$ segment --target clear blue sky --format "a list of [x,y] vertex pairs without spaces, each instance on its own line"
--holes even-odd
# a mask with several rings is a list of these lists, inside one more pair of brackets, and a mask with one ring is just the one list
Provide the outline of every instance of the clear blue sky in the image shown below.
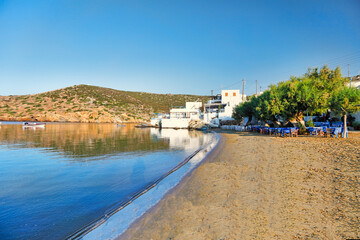
[[241,89],[241,79],[246,78],[246,94],[255,93],[255,79],[264,88],[273,83],[288,79],[290,75],[300,75],[306,72],[308,67],[321,65],[327,62],[332,67],[340,64],[346,76],[349,63],[351,76],[360,74],[360,0],[343,0],[333,1],[329,0],[239,1],[174,1],[170,0],[156,1],[74,0],[0,0],[0,95],[31,94],[79,84],[89,84],[123,90],[169,93],[210,94],[211,89],[218,91],[223,88]]

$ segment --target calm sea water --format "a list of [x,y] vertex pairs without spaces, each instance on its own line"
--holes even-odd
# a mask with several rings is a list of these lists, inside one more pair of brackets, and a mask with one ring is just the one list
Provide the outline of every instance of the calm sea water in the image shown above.
[[118,127],[113,124],[47,124],[46,129],[24,129],[21,125],[11,124],[1,124],[0,132],[0,239],[62,239],[70,234],[102,216],[109,209],[128,199],[134,194],[165,174],[190,154],[207,142],[206,134],[184,130],[178,130],[136,129],[132,124],[125,127]]

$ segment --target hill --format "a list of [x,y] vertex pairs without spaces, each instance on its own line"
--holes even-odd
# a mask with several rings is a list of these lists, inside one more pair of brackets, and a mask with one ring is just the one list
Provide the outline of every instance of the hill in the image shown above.
[[122,91],[113,89],[87,85],[77,85],[48,92],[31,95],[4,96],[0,96],[0,121],[29,121],[37,119],[37,121],[58,122],[142,122],[150,120],[152,112],[168,112],[172,106],[184,106],[186,101],[195,101],[198,99],[204,103],[210,98],[207,96],[185,95],[179,94],[158,94],[139,92]]

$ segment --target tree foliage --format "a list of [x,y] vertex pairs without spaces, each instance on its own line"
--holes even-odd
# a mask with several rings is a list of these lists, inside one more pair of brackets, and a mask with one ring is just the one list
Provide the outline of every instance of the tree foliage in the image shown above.
[[343,87],[336,90],[338,91],[333,92],[330,98],[329,103],[331,109],[336,112],[341,114],[343,116],[344,126],[344,132],[343,137],[346,138],[347,136],[347,114],[356,112],[360,110],[360,92],[357,88],[347,87]]
[[300,77],[292,77],[287,81],[280,82],[276,85],[271,85],[264,93],[259,96],[255,96],[248,101],[239,105],[235,110],[233,115],[236,120],[244,117],[255,117],[260,120],[265,121],[290,120],[295,120],[299,121],[303,119],[304,114],[320,114],[326,112],[330,107],[330,100],[333,93],[344,87],[347,81],[346,77],[342,77],[340,67],[332,70],[325,66],[320,69],[317,68],[309,69],[307,73]]
[[342,115],[343,116],[348,113],[354,113],[360,111],[360,92],[357,88],[347,87],[343,87],[333,93],[330,99],[330,107],[333,111]]
[[250,122],[252,118],[256,113],[255,108],[256,108],[255,101],[256,103],[255,98],[254,100],[252,96],[251,98],[250,96],[249,101],[244,102],[241,108],[238,107],[234,109],[233,116],[237,121],[243,121],[241,120],[245,117],[248,117]]

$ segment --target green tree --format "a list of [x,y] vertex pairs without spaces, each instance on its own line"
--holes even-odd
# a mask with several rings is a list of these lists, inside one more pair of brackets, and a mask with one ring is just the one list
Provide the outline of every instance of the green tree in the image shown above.
[[232,116],[237,122],[241,122],[245,116],[244,116],[242,108],[242,105],[245,103],[243,103],[234,108],[232,115]]
[[344,138],[348,137],[347,136],[347,114],[350,113],[354,113],[359,111],[360,109],[360,92],[357,88],[349,87],[344,87],[339,89],[333,93],[330,99],[330,109],[335,112],[341,114],[344,118]]
[[256,108],[259,103],[259,98],[256,96],[248,96],[247,99],[247,101],[240,104],[234,109],[232,118],[233,117],[236,120],[240,122],[242,121],[244,117],[248,117],[248,120],[247,124],[251,123],[253,117],[259,118],[257,114]]
[[319,70],[319,68],[309,69],[307,73],[301,77],[293,77],[288,81],[278,84],[278,88],[281,93],[281,100],[285,106],[282,115],[285,119],[290,120],[302,121],[305,112],[312,114],[320,114],[326,112],[329,107],[329,101],[331,93],[343,87],[347,81],[347,78],[342,77],[340,68],[336,68],[335,70],[331,70],[326,66],[325,66]]
[[316,114],[320,114],[326,112],[329,108],[329,101],[332,93],[344,87],[347,80],[346,78],[342,77],[340,69],[330,70],[326,65],[320,69],[317,68],[309,69],[307,73],[300,77],[291,77],[289,81],[280,82],[276,85],[272,85],[260,96],[250,98],[248,102],[242,104],[237,107],[234,112],[234,118],[240,120],[244,117],[249,117],[250,121],[253,116],[262,121],[295,120],[304,124],[303,119],[305,113]]

